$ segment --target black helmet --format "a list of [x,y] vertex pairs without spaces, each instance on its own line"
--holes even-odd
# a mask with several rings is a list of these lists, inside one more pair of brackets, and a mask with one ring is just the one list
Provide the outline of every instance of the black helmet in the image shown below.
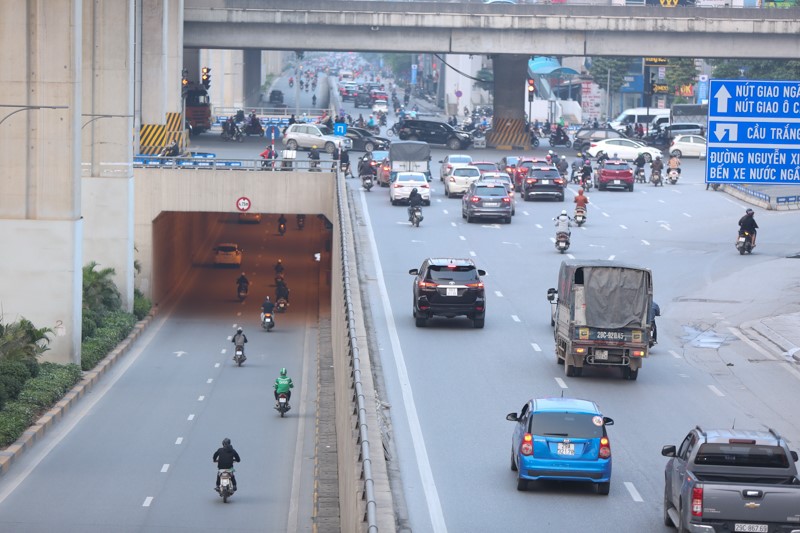
[[752,209],[748,208],[746,211],[746,214],[750,215],[754,214],[754,211]]
[[222,444],[225,448],[226,447],[231,445],[231,442],[229,438],[224,438],[222,442]]
[[413,188],[411,192],[411,194],[417,194],[418,192],[417,188]]

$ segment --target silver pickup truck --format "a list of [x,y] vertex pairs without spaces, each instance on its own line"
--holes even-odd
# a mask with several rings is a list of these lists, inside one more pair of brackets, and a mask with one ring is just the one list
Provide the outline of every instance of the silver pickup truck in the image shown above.
[[800,484],[796,464],[798,460],[798,452],[790,451],[785,440],[773,430],[757,431],[730,429],[704,430],[698,426],[689,433],[678,448],[672,445],[662,447],[662,455],[670,458],[665,468],[664,522],[668,526],[675,526],[681,532],[703,533],[736,532],[765,533],[800,533]]

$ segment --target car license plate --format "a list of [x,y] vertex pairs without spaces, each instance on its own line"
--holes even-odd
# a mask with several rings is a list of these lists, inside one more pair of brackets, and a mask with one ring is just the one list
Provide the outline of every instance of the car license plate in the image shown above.
[[621,183],[621,181],[619,180],[614,180],[614,182],[612,182],[616,185],[620,185]]
[[596,350],[594,351],[595,359],[602,360],[607,360],[608,358],[608,350]]
[[750,524],[736,523],[734,526],[734,532],[739,532],[762,533],[768,533],[769,529],[768,524]]
[[483,205],[486,207],[498,207],[499,205],[499,203],[495,202],[488,202]]
[[570,443],[557,443],[557,453],[560,455],[575,455],[574,448],[574,444]]
[[458,296],[458,289],[453,287],[450,287],[446,288],[446,296]]
[[550,180],[542,180],[542,184],[546,185],[550,184]]

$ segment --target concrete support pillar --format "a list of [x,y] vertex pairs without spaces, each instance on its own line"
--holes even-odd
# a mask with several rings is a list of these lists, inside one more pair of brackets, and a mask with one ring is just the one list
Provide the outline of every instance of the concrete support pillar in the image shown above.
[[176,113],[182,113],[181,80],[181,73],[183,66],[183,24],[184,0],[167,0],[168,4],[167,25],[167,63],[166,82],[167,112]]
[[[45,359],[65,363],[80,363],[82,233],[80,168],[82,95],[81,64],[82,0],[49,0],[45,2],[0,2],[0,102],[20,108],[0,108],[0,161],[4,161],[0,174],[0,233],[3,237],[3,252],[0,264],[0,305],[4,324],[25,317],[37,327],[50,327],[55,332]],[[55,106],[59,109],[33,109],[32,106]]]
[[[188,79],[191,81],[195,81],[199,82],[201,79],[201,68],[208,65],[200,65],[200,49],[194,48],[192,49],[183,49],[183,66],[188,72]],[[212,71],[212,75],[216,72]]]
[[133,215],[133,195],[132,142],[134,87],[134,0],[83,0],[83,108],[84,112],[82,132],[82,205],[84,220],[84,262],[96,261],[102,268],[115,268],[114,280],[121,293],[124,308],[129,311],[133,309],[134,268]]
[[169,78],[167,74],[168,62],[167,55],[168,33],[168,16],[170,0],[142,0],[142,106],[142,125],[164,124],[167,110],[167,85]]
[[261,54],[261,50],[253,49],[245,49],[243,52],[243,99],[246,107],[258,107],[261,103],[261,86],[263,82]]
[[524,118],[525,110],[524,91],[527,75],[529,55],[498,54],[493,57],[494,89],[494,112],[492,129],[487,138],[487,146],[521,149],[528,147],[529,143],[529,138],[525,131],[525,122]]

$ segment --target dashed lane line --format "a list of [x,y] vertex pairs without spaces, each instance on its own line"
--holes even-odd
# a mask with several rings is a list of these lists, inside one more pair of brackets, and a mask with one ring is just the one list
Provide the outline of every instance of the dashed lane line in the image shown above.
[[457,225],[455,222],[451,222],[451,226],[454,227],[458,226]]
[[615,260],[613,259],[617,256],[613,255],[610,255],[608,258],[609,261]]
[[187,419],[188,421],[192,421],[195,417],[195,415],[193,414],[189,414],[191,415],[188,415]]
[[146,497],[142,505],[144,507],[149,507],[151,504],[153,500],[153,497],[149,496],[147,497]]
[[638,491],[635,487],[632,482],[624,482],[624,485],[635,502],[643,502],[643,499]]
[[621,224],[618,226],[622,229],[626,230],[628,229],[627,226]]
[[682,214],[687,217],[689,218],[693,218],[691,217],[693,216],[685,212],[682,213]]
[[523,213],[525,216],[529,216],[529,213],[527,211],[523,211]]
[[512,320],[516,322],[521,322],[520,318],[516,315],[511,315]]
[[210,379],[207,379],[206,383],[209,384],[211,384],[213,382],[213,378],[208,378]]
[[644,246],[645,245],[649,246],[651,244],[646,240],[641,240],[641,242]]
[[720,397],[724,397],[726,395],[721,391],[715,386],[713,385],[708,385],[708,388],[715,394]]
[[537,343],[531,343],[531,345],[534,350],[535,351],[540,352],[542,351],[540,347]]
[[536,225],[535,223],[535,227],[539,229],[542,229],[543,227],[542,225],[537,223]]
[[503,295],[501,291],[494,291],[496,296],[499,297],[503,297]]
[[183,438],[182,437],[178,437],[175,442],[175,445],[179,445],[182,444],[183,440]]
[[166,473],[168,470],[170,465],[168,464],[164,464],[161,469],[161,473]]
[[214,366],[215,368],[219,368],[220,367],[220,363],[216,363]]
[[606,212],[602,211],[601,214],[605,217],[610,217],[610,215]]
[[469,254],[470,256],[475,257],[476,257],[476,253],[474,251],[470,251]]
[[467,240],[465,239],[467,238],[463,236],[459,236],[459,239],[463,241]]
[[673,350],[669,350],[669,353],[675,358],[680,359],[681,357],[681,355],[677,353],[677,352]]
[[449,214],[449,211],[445,209],[443,210],[443,214],[447,214],[445,215]]
[[567,389],[568,387],[567,385],[562,378],[558,377],[556,377],[554,378],[559,387],[563,389]]
[[198,401],[204,401],[205,397],[205,396],[202,395],[198,397]]

